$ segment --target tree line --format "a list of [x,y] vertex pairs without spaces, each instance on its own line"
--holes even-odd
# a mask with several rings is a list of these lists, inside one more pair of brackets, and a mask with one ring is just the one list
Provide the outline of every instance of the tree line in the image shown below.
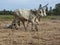
[[59,3],[54,6],[56,7],[52,9],[52,7],[50,7],[49,11],[47,6],[46,8],[47,15],[53,15],[60,16],[60,3]]
[[11,10],[2,9],[4,10],[0,11],[0,15],[13,15],[13,11]]
[[[56,4],[54,9],[53,10],[51,6],[49,10],[48,11],[48,6],[46,7],[46,11],[47,15],[60,15],[60,3]],[[14,12],[11,10],[2,9],[4,10],[0,11],[0,15],[13,15]]]

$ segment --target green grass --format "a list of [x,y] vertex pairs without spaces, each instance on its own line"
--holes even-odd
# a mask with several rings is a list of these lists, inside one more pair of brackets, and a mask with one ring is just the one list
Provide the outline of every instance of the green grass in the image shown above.
[[14,17],[11,15],[0,15],[0,20],[12,20]]
[[47,16],[45,17],[41,18],[44,20],[60,20],[60,16]]
[[[0,20],[11,20],[15,17],[13,15],[0,15]],[[44,20],[48,20],[50,19],[53,20],[57,20],[55,19],[60,20],[60,16],[47,16],[40,19]]]

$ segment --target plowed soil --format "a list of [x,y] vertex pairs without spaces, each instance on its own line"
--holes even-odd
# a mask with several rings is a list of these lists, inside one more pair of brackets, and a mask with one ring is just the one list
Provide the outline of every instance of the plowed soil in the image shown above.
[[34,31],[30,30],[30,23],[28,29],[29,30],[25,31],[23,25],[21,23],[20,29],[17,30],[15,29],[4,28],[6,27],[6,24],[10,24],[12,21],[3,20],[3,22],[1,19],[0,24],[0,45],[60,45],[60,20],[49,20],[43,21],[41,20],[39,25],[38,26],[38,31]]

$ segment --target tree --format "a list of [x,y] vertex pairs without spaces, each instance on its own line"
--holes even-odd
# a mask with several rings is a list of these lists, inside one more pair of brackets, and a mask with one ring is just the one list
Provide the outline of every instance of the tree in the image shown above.
[[53,11],[52,7],[50,7],[50,12],[49,10],[50,14],[51,16],[53,12]]
[[13,15],[13,11],[11,9],[10,11],[5,9],[4,8],[1,12],[0,10],[0,15]]
[[53,10],[54,14],[56,15],[60,15],[60,3],[56,4],[54,9]]

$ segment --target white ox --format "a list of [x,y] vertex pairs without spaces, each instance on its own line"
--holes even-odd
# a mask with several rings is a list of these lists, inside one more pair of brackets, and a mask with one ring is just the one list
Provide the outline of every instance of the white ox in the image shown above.
[[40,16],[43,16],[38,14],[40,13],[36,12],[38,11],[28,10],[20,10],[18,9],[14,11],[15,15],[14,13],[15,18],[13,22],[14,25],[15,23],[15,28],[17,28],[17,22],[20,21],[23,23],[25,29],[26,31],[25,22],[26,20],[29,24],[29,22],[32,23],[32,27],[34,24],[37,31],[37,27],[36,24],[37,26],[36,21],[37,23],[36,19],[38,19],[38,22],[40,20]]
[[29,25],[27,24],[32,23],[31,29],[33,29],[33,25],[34,25],[36,30],[38,30],[37,25],[38,21],[40,21],[40,17],[46,16],[46,11],[43,9],[37,10],[33,11],[35,10],[29,10],[21,9],[17,9],[14,11],[14,15],[15,17],[12,23],[12,25],[14,25],[16,29],[17,27],[17,22],[20,21],[22,22],[25,29],[26,31],[25,21],[29,22],[26,24]]

